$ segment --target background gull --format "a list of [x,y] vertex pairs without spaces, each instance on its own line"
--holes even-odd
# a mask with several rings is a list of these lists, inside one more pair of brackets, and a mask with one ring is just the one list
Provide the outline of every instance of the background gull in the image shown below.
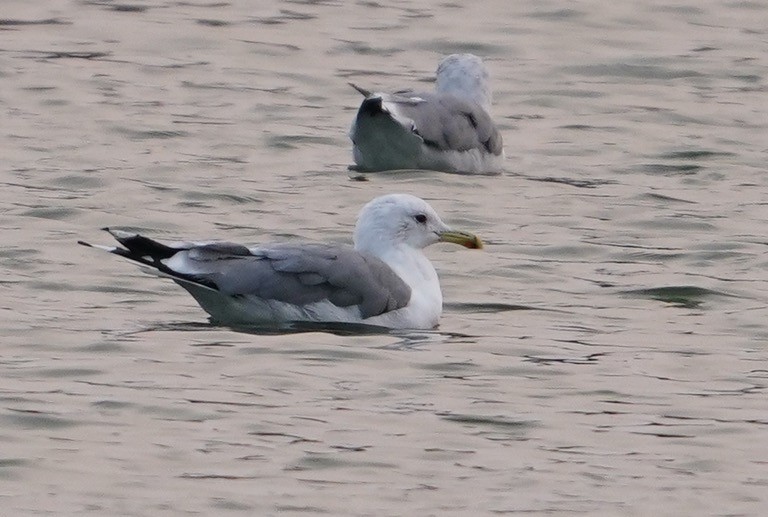
[[425,200],[407,194],[392,194],[379,197],[366,204],[359,215],[354,234],[354,248],[342,245],[314,243],[285,243],[251,247],[225,242],[192,243],[166,245],[143,236],[117,230],[106,229],[123,247],[96,246],[80,241],[83,245],[100,248],[155,269],[187,290],[216,322],[227,324],[283,324],[293,322],[362,323],[392,328],[428,329],[437,326],[442,309],[442,296],[436,270],[422,252],[424,247],[437,242],[451,242],[470,248],[482,248],[481,242],[475,235],[450,229]]
[[350,130],[350,137],[353,143],[354,169],[362,171],[376,171],[406,169],[427,169],[453,172],[476,173],[501,172],[504,159],[502,136],[490,116],[492,96],[489,84],[489,74],[481,59],[473,54],[454,54],[443,59],[437,69],[435,92],[419,92],[404,90],[393,93],[370,92],[355,85],[351,85],[365,96]]

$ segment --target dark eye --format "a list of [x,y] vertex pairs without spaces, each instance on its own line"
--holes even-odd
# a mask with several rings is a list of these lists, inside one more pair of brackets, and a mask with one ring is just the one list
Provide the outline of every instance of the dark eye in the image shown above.
[[424,214],[418,214],[414,216],[414,218],[417,222],[422,224],[426,223],[427,219],[427,216]]

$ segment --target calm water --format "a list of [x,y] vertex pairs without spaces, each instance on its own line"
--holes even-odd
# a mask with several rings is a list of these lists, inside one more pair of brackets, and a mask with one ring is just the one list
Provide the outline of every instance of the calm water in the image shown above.
[[[0,14],[1,227],[0,277],[0,502],[6,515],[494,515],[764,515],[768,509],[768,187],[768,5],[760,1],[602,2],[430,2],[233,2],[4,0]],[[440,328],[433,332],[349,336],[318,332],[263,336],[212,326],[186,292],[121,260],[78,246],[75,240],[108,241],[98,228],[108,225],[136,228],[168,240],[219,236],[246,243],[294,237],[348,242],[358,207],[376,195],[397,190],[426,197],[453,226],[476,232],[489,243],[482,253],[439,245],[428,251],[442,277],[447,307]],[[467,50],[485,56],[494,78],[496,117],[504,133],[509,170],[504,175],[477,177],[425,172],[374,175],[367,181],[350,180],[348,128],[361,97],[346,82],[371,87],[426,86],[441,55]]]

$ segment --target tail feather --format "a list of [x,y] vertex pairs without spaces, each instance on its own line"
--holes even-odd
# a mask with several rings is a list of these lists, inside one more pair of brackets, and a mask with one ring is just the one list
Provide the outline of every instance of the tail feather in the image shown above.
[[361,87],[351,82],[347,83],[357,91],[365,97],[366,97],[370,96],[372,92]]

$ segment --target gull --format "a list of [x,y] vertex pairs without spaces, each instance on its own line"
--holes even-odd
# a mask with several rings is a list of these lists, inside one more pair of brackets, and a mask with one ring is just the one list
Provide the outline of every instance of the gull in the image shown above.
[[100,246],[78,241],[82,245],[102,249],[143,265],[172,280],[188,291],[215,322],[219,324],[285,326],[297,322],[330,323],[358,323],[396,329],[430,329],[437,326],[442,310],[442,295],[436,270],[422,251],[425,247],[438,242],[454,243],[470,248],[483,248],[478,236],[449,228],[425,200],[406,194],[390,194],[375,198],[364,206],[358,217],[354,233],[354,246],[308,242],[267,244],[252,247],[220,241],[165,245],[142,235],[104,227],[121,246]]
[[416,92],[410,89],[390,93],[372,92],[349,83],[365,97],[350,130],[350,137],[353,143],[354,170],[366,172],[405,169],[424,169],[464,173],[496,173],[502,170],[504,158],[502,136],[490,116],[492,95],[489,84],[489,74],[481,59],[473,54],[454,54],[443,59],[437,68],[435,92]]

